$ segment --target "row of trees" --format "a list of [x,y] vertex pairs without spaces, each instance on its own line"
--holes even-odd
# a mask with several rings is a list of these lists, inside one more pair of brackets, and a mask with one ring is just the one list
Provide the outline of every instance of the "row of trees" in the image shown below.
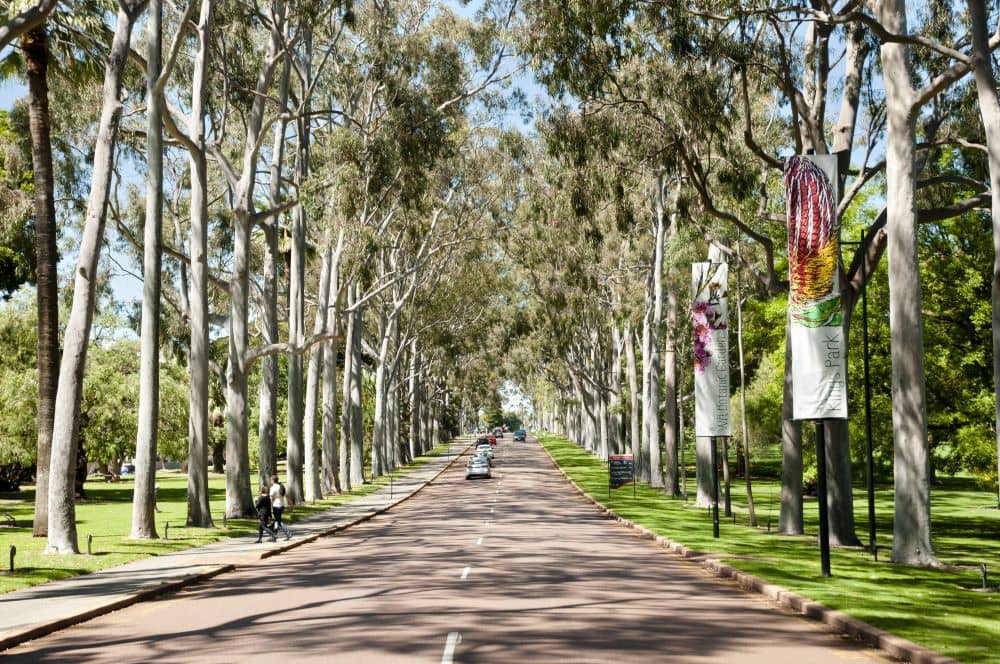
[[[529,156],[534,181],[512,240],[526,260],[537,312],[532,342],[547,361],[538,374],[546,383],[546,418],[601,455],[631,447],[643,480],[677,495],[682,409],[690,389],[684,384],[685,344],[689,343],[690,262],[710,258],[730,261],[742,281],[731,295],[755,298],[748,318],[767,326],[746,333],[756,345],[738,367],[757,383],[758,404],[776,405],[773,395],[784,365],[780,428],[783,450],[780,531],[802,533],[803,424],[792,420],[785,319],[783,156],[805,153],[836,154],[841,165],[839,216],[846,241],[864,233],[864,241],[843,256],[841,290],[846,331],[850,333],[861,293],[878,276],[888,276],[888,312],[875,312],[888,326],[891,428],[895,505],[893,560],[917,564],[936,564],[930,534],[931,440],[952,468],[965,467],[996,477],[1000,409],[981,409],[984,378],[989,399],[997,405],[998,366],[988,373],[988,338],[992,337],[994,363],[1000,355],[1000,269],[981,241],[1000,239],[998,109],[993,51],[1000,42],[997,13],[983,2],[932,2],[909,8],[904,0],[785,3],[602,2],[567,8],[562,3],[537,0],[524,6],[528,21],[524,44],[550,91],[569,102],[551,111],[542,130],[543,148]],[[848,423],[826,420],[831,538],[837,544],[855,544]],[[927,401],[923,311],[929,293],[949,327],[935,332],[934,362],[954,380],[958,365],[977,405]],[[981,308],[955,298],[956,287],[982,302],[991,282],[992,324],[985,324]],[[954,281],[955,259],[975,258],[974,280]],[[706,479],[707,441],[698,440],[698,475]],[[556,246],[538,240],[541,235],[558,237]],[[928,403],[936,428],[928,433]]]
[[[121,0],[114,8],[100,2],[40,2],[5,16],[0,48],[29,83],[28,118],[35,204],[22,225],[33,231],[38,301],[37,495],[35,533],[46,535],[50,552],[77,553],[74,484],[85,382],[94,372],[92,331],[97,295],[108,285],[101,255],[141,257],[143,299],[136,317],[140,345],[132,537],[156,538],[153,496],[156,457],[163,454],[164,419],[176,424],[178,413],[162,411],[164,369],[175,359],[187,368],[188,525],[212,526],[207,487],[213,392],[225,414],[226,514],[245,517],[252,509],[249,403],[257,402],[258,471],[262,480],[276,471],[279,355],[286,357],[287,487],[293,501],[309,500],[365,482],[364,376],[372,374],[373,414],[367,451],[371,477],[390,471],[454,429],[458,411],[474,413],[477,404],[451,402],[489,379],[453,341],[495,318],[494,229],[507,183],[496,180],[498,138],[487,122],[501,108],[495,91],[510,76],[506,35],[513,14],[502,3],[465,16],[438,2],[369,3],[293,1],[220,3]],[[42,251],[42,242],[55,241],[55,190],[71,201],[86,170],[91,178],[85,205],[78,198],[61,211],[80,225],[63,239],[76,249],[68,319],[58,324],[58,298],[42,293],[45,269],[56,285],[56,254]],[[49,84],[56,97],[80,97],[64,114],[48,110]],[[478,312],[452,306],[457,300],[478,301]],[[258,394],[249,394],[252,372],[259,372]],[[61,139],[54,142],[46,130],[52,123]],[[55,42],[72,44],[65,53],[51,47]]]
[[[745,461],[751,439],[782,440],[781,532],[802,533],[803,425],[791,419],[785,318],[783,157],[811,151],[840,157],[840,221],[845,237],[865,239],[842,263],[843,314],[849,332],[861,292],[872,295],[873,331],[889,354],[874,366],[892,396],[874,404],[886,414],[882,460],[896,479],[894,560],[933,565],[929,505],[932,444],[943,467],[995,475],[1000,413],[998,351],[989,372],[985,338],[1000,348],[1000,266],[989,272],[989,236],[1000,259],[1000,127],[993,51],[1000,43],[996,13],[981,0],[931,2],[912,12],[903,0],[778,2],[493,2],[459,10],[431,0],[362,3],[297,0],[169,3],[121,0],[112,8],[94,0],[30,3],[6,15],[0,41],[10,67],[28,82],[28,104],[0,122],[0,140],[21,146],[32,167],[3,164],[4,200],[11,200],[0,278],[38,282],[37,534],[47,533],[50,551],[75,552],[73,479],[96,298],[107,285],[102,253],[142,260],[143,305],[134,316],[140,347],[133,537],[156,537],[152,515],[153,465],[160,449],[165,354],[187,369],[189,525],[210,526],[206,487],[211,414],[224,412],[228,515],[251,511],[251,443],[255,438],[260,476],[274,472],[282,414],[290,495],[300,501],[353,486],[390,470],[457,425],[466,429],[496,409],[496,389],[509,376],[533,393],[538,423],[560,428],[600,455],[631,448],[643,480],[677,495],[690,382],[688,367],[690,263],[708,256],[733,264],[738,366],[748,399],[739,407]],[[856,427],[827,421],[831,535],[838,544],[856,544],[850,488]],[[517,72],[515,54],[532,66],[554,102],[540,102],[533,133],[509,128],[522,94],[503,94]],[[60,333],[57,282],[54,243],[55,215],[78,224],[62,241],[78,257],[65,289],[69,314]],[[959,408],[941,397],[957,381],[967,386]],[[707,476],[707,441],[698,440],[700,487]],[[925,326],[926,303],[940,307]]]

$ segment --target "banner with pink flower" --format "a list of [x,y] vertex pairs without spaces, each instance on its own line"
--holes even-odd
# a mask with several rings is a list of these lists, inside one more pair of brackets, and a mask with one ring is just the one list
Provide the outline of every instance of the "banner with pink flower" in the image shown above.
[[697,436],[731,436],[730,411],[729,355],[727,322],[728,318],[727,293],[728,265],[723,262],[701,262],[692,264],[692,281],[693,303],[692,309],[695,403],[695,427]]
[[837,221],[837,157],[830,155],[790,157],[786,162],[784,174],[788,225],[788,250],[790,291],[789,306],[793,415],[795,420],[842,419],[847,418],[846,353],[841,310],[839,229]]

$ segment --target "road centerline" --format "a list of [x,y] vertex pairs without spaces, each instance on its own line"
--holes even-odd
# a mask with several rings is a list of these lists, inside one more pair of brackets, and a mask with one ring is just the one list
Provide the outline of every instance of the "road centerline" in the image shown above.
[[441,664],[452,664],[453,662],[455,648],[461,641],[461,633],[457,632],[450,632],[447,637],[445,646],[441,660]]

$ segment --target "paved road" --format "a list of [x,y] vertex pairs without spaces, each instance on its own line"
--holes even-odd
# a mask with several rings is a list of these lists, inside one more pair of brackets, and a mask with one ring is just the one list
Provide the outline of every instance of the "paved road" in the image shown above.
[[513,443],[508,436],[499,445],[494,480],[466,481],[459,463],[413,498],[372,521],[161,600],[140,604],[5,652],[12,661],[134,662],[157,661],[525,662],[756,662],[767,663],[885,662],[877,653],[827,634],[810,622],[775,611],[761,600],[727,586],[605,518],[574,494],[535,442]]

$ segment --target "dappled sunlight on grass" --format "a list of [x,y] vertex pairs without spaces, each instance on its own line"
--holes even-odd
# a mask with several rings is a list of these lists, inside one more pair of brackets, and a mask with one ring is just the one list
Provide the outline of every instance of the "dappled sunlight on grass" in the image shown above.
[[[720,515],[720,539],[712,538],[711,512],[640,484],[633,499],[631,486],[615,490],[609,499],[606,464],[562,437],[542,435],[540,441],[584,492],[621,515],[691,549],[720,555],[730,565],[964,662],[1000,662],[1000,593],[973,592],[982,584],[978,564],[984,561],[992,572],[991,584],[1000,583],[1000,511],[995,509],[995,497],[968,482],[958,481],[932,491],[935,547],[945,569],[927,569],[888,563],[889,549],[881,549],[879,563],[860,548],[835,548],[831,553],[832,578],[820,577],[816,500],[805,500],[806,537],[788,537],[766,532],[768,513],[776,531],[779,492],[775,481],[753,481],[758,528],[749,528],[742,477],[733,481],[732,498],[736,524]],[[876,503],[878,542],[882,548],[892,545],[892,487],[879,487]],[[855,493],[856,526],[859,537],[867,541],[867,498],[863,491]],[[693,475],[688,475],[689,487],[693,494]]]

